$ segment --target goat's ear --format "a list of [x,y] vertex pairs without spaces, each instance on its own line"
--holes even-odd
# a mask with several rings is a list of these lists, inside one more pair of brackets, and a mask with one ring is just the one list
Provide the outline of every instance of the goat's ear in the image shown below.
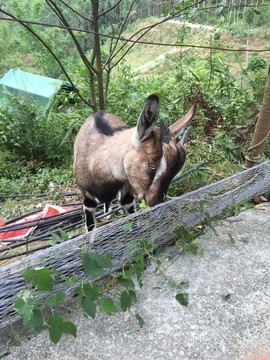
[[196,105],[194,104],[190,109],[186,115],[185,115],[169,127],[171,135],[174,138],[176,138],[182,133],[183,129],[187,124],[193,117],[196,111]]
[[136,138],[141,142],[146,139],[150,135],[152,131],[156,121],[157,121],[159,113],[159,100],[157,96],[155,95],[151,95],[149,96],[148,96],[144,104],[144,106],[137,123],[136,132]]

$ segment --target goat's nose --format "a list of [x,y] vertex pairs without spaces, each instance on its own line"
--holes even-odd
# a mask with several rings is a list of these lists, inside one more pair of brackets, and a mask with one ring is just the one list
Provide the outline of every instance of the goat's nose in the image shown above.
[[164,196],[162,196],[159,194],[148,194],[148,195],[146,194],[145,200],[147,204],[147,205],[151,207],[163,202],[164,200]]
[[145,200],[148,206],[152,207],[153,206],[157,203],[155,197],[151,196],[147,196],[146,195]]

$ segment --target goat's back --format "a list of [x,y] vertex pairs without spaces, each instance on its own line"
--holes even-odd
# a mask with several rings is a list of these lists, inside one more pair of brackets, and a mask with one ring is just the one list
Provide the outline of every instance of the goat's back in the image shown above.
[[76,182],[83,194],[85,195],[87,191],[100,200],[106,201],[109,196],[103,196],[106,187],[111,188],[112,198],[115,197],[117,192],[122,186],[126,180],[123,171],[120,159],[121,148],[121,141],[125,136],[122,130],[130,131],[128,126],[126,126],[120,118],[110,113],[102,112],[97,112],[87,119],[80,129],[75,140],[74,147],[74,169]]

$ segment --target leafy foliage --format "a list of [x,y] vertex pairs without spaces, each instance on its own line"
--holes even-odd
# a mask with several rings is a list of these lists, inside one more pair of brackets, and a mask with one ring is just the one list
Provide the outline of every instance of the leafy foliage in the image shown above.
[[88,252],[83,255],[83,261],[82,259],[83,264],[83,268],[85,272],[90,279],[100,277],[104,275],[104,269],[110,267],[112,263],[111,262],[111,254],[101,255],[95,253],[89,252]]
[[[99,282],[113,265],[112,253],[100,254],[91,251],[83,252],[82,257],[82,267],[89,281],[84,278],[80,278],[75,275],[66,276],[47,267],[28,269],[21,273],[27,284],[24,290],[20,292],[14,304],[14,308],[22,315],[24,325],[26,329],[32,329],[36,331],[48,330],[51,341],[56,344],[65,333],[77,337],[77,329],[74,323],[64,318],[63,311],[66,307],[66,297],[64,291],[56,290],[55,286],[60,282],[72,287],[78,306],[88,318],[95,319],[98,311],[104,314],[111,315],[119,311],[127,312],[137,301],[137,284],[140,289],[143,285],[142,276],[146,268],[147,257],[151,259],[156,265],[156,273],[163,276],[170,285],[178,288],[189,283],[184,279],[174,279],[166,275],[165,271],[170,264],[166,263],[166,268],[159,257],[163,251],[154,248],[155,237],[160,235],[153,232],[153,238],[151,243],[143,240],[138,243],[133,243],[130,249],[132,253],[131,260],[119,270],[111,273],[110,280]],[[179,254],[190,251],[196,255],[198,247],[193,236],[187,229],[181,228],[182,240],[181,245],[182,249]],[[181,305],[188,306],[188,295],[185,291],[176,295],[176,299]],[[110,283],[116,283],[120,292],[112,297],[109,292]],[[144,319],[136,312],[135,316],[141,328],[144,324]],[[123,230],[128,232],[129,228]]]
[[178,302],[182,305],[184,306],[188,306],[188,303],[189,297],[187,293],[178,293],[175,297]]
[[[138,71],[134,65],[138,53],[143,54],[142,58],[146,63],[149,46],[137,45],[111,73],[107,99],[107,110],[121,117],[128,125],[135,125],[144,99],[150,93],[158,93],[161,101],[161,118],[169,124],[184,114],[193,102],[198,102],[198,88],[204,101],[198,103],[198,109],[190,139],[188,151],[190,152],[185,169],[201,162],[208,163],[204,168],[190,176],[188,181],[171,187],[169,195],[178,195],[185,191],[191,190],[238,171],[254,126],[254,122],[261,102],[266,77],[265,60],[254,56],[254,65],[257,70],[245,69],[240,55],[233,57],[212,49],[208,54],[196,49],[183,52],[169,52],[146,73]],[[63,96],[59,105],[42,115],[35,106],[20,99],[14,99],[10,108],[2,107],[0,113],[0,137],[3,150],[0,155],[0,169],[5,178],[0,180],[0,186],[7,188],[4,192],[9,192],[12,187],[23,188],[21,184],[11,183],[6,180],[19,178],[18,182],[29,173],[43,172],[43,167],[70,166],[72,159],[72,145],[75,133],[86,117],[91,114],[91,110],[77,102],[75,108],[71,109],[67,103],[67,97]],[[71,57],[72,64],[66,66],[71,69],[73,81],[78,84],[81,94],[89,90],[89,72],[84,65]],[[37,19],[41,15],[40,1],[35,1],[31,11]],[[192,42],[194,34],[189,32],[181,33],[178,41]],[[102,41],[102,55],[105,60],[108,55],[109,42]],[[223,45],[221,39],[206,38],[210,45]],[[56,30],[46,29],[43,36],[60,36]],[[221,121],[215,123],[211,109],[215,109],[221,116]],[[59,43],[59,52],[69,46],[64,38]],[[234,60],[239,68],[236,74],[231,72],[231,65]],[[136,26],[144,27],[143,23],[128,25],[136,33]],[[23,5],[18,5],[17,14],[25,11]],[[195,17],[196,13],[202,10],[199,5],[197,12],[193,12],[191,19]],[[84,5],[81,1],[77,6],[81,9]],[[67,57],[64,53],[60,56],[68,61]],[[12,25],[5,24],[8,29]],[[22,52],[27,50],[26,44]],[[44,62],[49,63],[44,56]],[[38,53],[42,50],[35,48]]]
[[52,315],[48,317],[47,321],[50,338],[54,344],[59,342],[61,338],[63,333],[72,335],[74,337],[78,336],[77,335],[77,330],[76,325],[69,321],[63,321],[61,314],[57,313],[53,313]]
[[268,61],[264,58],[261,56],[258,55],[254,55],[249,59],[248,70],[255,71],[257,71],[262,69],[266,69],[268,65]]
[[[122,289],[119,299],[119,306],[117,306],[116,300],[107,295],[107,288],[93,281],[93,279],[99,278],[104,276],[106,269],[112,267],[112,261],[111,254],[106,254],[102,255],[92,252],[87,252],[82,255],[82,265],[86,275],[90,278],[90,282],[71,276],[67,277],[60,273],[55,273],[47,267],[31,269],[26,270],[22,274],[29,286],[19,294],[17,299],[14,304],[14,308],[21,313],[23,319],[23,323],[26,329],[32,329],[36,331],[40,331],[46,329],[49,331],[50,338],[53,343],[59,342],[63,334],[69,334],[75,337],[77,336],[77,329],[75,324],[70,321],[63,319],[63,314],[60,310],[65,303],[65,293],[62,291],[53,292],[55,285],[59,280],[65,281],[69,286],[80,283],[74,289],[74,293],[77,297],[78,304],[86,315],[93,319],[96,317],[97,309],[102,313],[109,315],[119,311],[119,307],[123,311],[127,311],[137,300],[133,275],[137,274],[138,281],[142,286],[141,279],[142,273],[145,268],[145,263],[142,253],[137,251],[134,256],[135,260],[127,271],[125,270],[113,273],[112,277],[117,280]],[[140,326],[143,326],[143,320],[139,314],[135,314]]]
[[50,291],[53,289],[54,283],[54,278],[50,272],[49,268],[43,267],[45,268],[39,268],[32,270],[26,270],[23,274],[23,276],[27,281],[32,283],[38,290],[43,291]]
[[3,146],[15,160],[22,162],[23,160],[58,165],[70,163],[72,148],[72,144],[74,140],[73,130],[78,126],[78,119],[76,114],[70,115],[52,112],[49,108],[44,114],[41,109],[25,100],[14,98],[7,105],[1,107],[0,116],[0,140]]

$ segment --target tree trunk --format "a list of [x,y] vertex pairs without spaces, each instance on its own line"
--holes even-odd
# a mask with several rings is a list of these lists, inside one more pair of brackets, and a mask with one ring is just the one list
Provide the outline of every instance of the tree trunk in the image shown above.
[[265,149],[270,132],[270,66],[268,72],[268,77],[267,82],[265,88],[263,99],[260,111],[256,125],[252,141],[251,146],[248,150],[248,153],[246,157],[246,162],[244,166],[246,168],[251,167],[262,161],[264,149]]
[[99,1],[97,0],[92,0],[92,15],[93,19],[94,41],[94,51],[96,59],[96,74],[98,86],[99,109],[95,109],[98,110],[105,110],[104,85],[103,87],[103,71],[101,55],[100,41],[99,30]]

